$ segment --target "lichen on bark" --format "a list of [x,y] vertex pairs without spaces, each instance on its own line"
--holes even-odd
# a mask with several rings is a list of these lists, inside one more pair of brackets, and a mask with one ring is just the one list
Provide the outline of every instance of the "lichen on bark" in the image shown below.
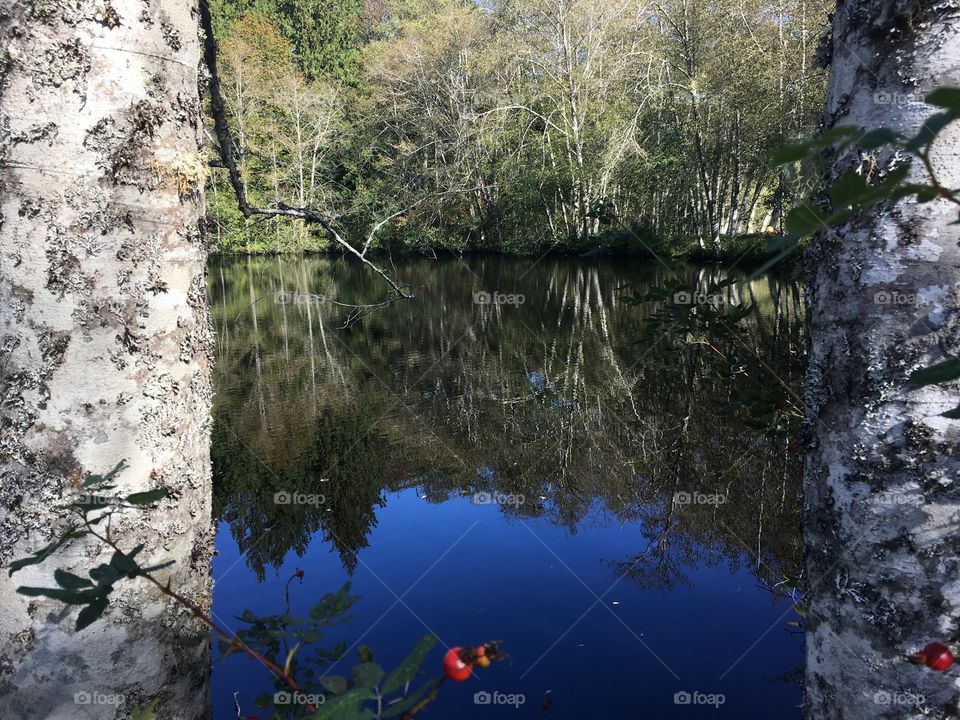
[[[210,514],[209,424],[211,337],[204,292],[205,252],[201,236],[202,191],[183,192],[177,168],[200,153],[199,50],[195,9],[190,2],[158,3],[33,0],[5,4],[0,20],[0,426],[0,559],[4,564],[45,544],[61,524],[56,506],[88,473],[105,471],[124,458],[131,466],[120,476],[121,490],[132,492],[162,485],[172,493],[156,512],[133,512],[114,525],[120,537],[147,544],[146,561],[176,560],[170,581],[185,594],[205,604],[210,592],[209,564],[213,537]],[[145,586],[132,584],[114,593],[106,616],[79,634],[72,630],[76,610],[14,593],[17,585],[49,585],[54,566],[82,574],[102,559],[94,543],[73,542],[60,557],[0,581],[0,718],[118,717],[157,698],[161,717],[191,719],[208,716],[209,640],[202,626]],[[81,691],[124,696],[123,705],[78,706],[73,695]]]

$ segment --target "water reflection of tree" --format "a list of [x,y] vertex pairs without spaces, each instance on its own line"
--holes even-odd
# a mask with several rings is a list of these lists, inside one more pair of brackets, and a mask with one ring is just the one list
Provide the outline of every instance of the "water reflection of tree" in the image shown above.
[[[546,517],[573,530],[601,510],[620,523],[640,519],[648,547],[616,568],[645,585],[670,585],[695,563],[749,562],[768,583],[798,570],[801,555],[798,463],[790,450],[792,431],[779,409],[790,390],[800,386],[804,324],[797,285],[770,279],[724,289],[726,303],[756,302],[761,310],[736,324],[736,332],[707,346],[678,333],[684,322],[663,323],[655,306],[628,304],[624,288],[665,287],[672,281],[668,271],[628,268],[622,264],[545,261],[531,270],[529,263],[482,259],[471,263],[476,278],[456,262],[408,263],[399,268],[401,278],[416,285],[420,301],[392,306],[352,331],[333,331],[340,323],[336,307],[312,303],[274,304],[270,292],[317,293],[359,303],[375,292],[361,272],[346,264],[331,272],[327,260],[273,260],[221,264],[211,276],[221,358],[214,440],[218,504],[234,535],[250,546],[250,563],[262,573],[265,564],[277,564],[289,548],[301,553],[311,534],[322,528],[350,569],[373,521],[382,490],[418,486],[430,500],[485,490],[525,495],[524,505],[503,509],[520,517]],[[278,510],[270,504],[276,488],[313,489],[325,471],[341,492],[335,512]],[[473,304],[473,291],[523,292],[527,301],[519,307]],[[724,493],[728,502],[715,506],[676,505],[676,492]],[[685,270],[684,283],[703,292],[720,277],[720,271]],[[260,366],[242,364],[253,350]],[[267,297],[251,306],[252,295]]]
[[[217,485],[215,510],[221,519],[227,522],[249,564],[263,580],[266,565],[278,566],[290,549],[302,555],[315,532],[320,531],[338,553],[345,568],[351,573],[357,564],[357,552],[367,545],[367,536],[376,523],[375,508],[383,505],[382,486],[386,453],[383,435],[369,429],[373,416],[347,408],[336,413],[328,410],[307,418],[291,432],[308,441],[292,455],[289,443],[271,438],[268,442],[277,444],[277,448],[265,448],[253,438],[256,449],[245,441],[224,421],[218,421],[214,428],[214,461]],[[276,493],[295,494],[305,502],[283,504],[276,501]],[[286,454],[286,463],[274,453]]]

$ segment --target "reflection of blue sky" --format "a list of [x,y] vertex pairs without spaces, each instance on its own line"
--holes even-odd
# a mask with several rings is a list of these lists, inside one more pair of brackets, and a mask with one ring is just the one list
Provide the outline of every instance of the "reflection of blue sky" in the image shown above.
[[[626,579],[618,583],[606,561],[624,561],[646,547],[637,523],[605,527],[599,522],[584,523],[575,536],[544,521],[507,518],[496,505],[474,505],[465,497],[434,505],[420,499],[415,489],[388,496],[353,579],[353,589],[364,598],[353,608],[351,621],[332,630],[328,646],[341,639],[351,643],[387,612],[363,639],[388,669],[397,664],[427,629],[397,601],[387,586],[448,645],[503,639],[510,658],[464,683],[444,685],[438,701],[421,716],[441,720],[539,717],[543,693],[551,689],[554,703],[544,718],[693,718],[800,717],[798,689],[773,680],[803,663],[802,646],[786,632],[785,621],[793,618],[785,602],[775,604],[747,570],[732,572],[727,564],[685,571],[692,585],[666,591],[641,589]],[[215,562],[215,614],[226,626],[237,627],[235,617],[247,608],[261,615],[282,612],[284,583],[297,567],[305,569],[304,583],[291,585],[293,613],[302,615],[323,593],[338,589],[348,578],[333,550],[317,536],[302,559],[290,553],[281,569],[260,586],[242,560],[226,527],[221,525]],[[238,691],[245,713],[254,714],[253,697],[272,690],[270,675],[249,658],[234,656],[215,665],[213,681],[215,720],[233,720],[233,693]],[[473,705],[473,694],[480,690],[526,694],[528,704],[522,709]],[[722,708],[675,706],[672,694],[680,690],[725,693],[726,703]],[[426,662],[424,678],[439,671],[441,651],[436,648]],[[756,642],[755,646],[721,682],[718,678]],[[349,674],[355,654],[333,672]],[[643,642],[656,652],[679,680],[645,648]],[[538,658],[562,636],[558,644],[537,663]]]

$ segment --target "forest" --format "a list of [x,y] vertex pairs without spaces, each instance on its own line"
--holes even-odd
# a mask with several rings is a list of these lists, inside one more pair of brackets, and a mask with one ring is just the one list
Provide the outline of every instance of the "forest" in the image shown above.
[[[726,257],[762,250],[762,236],[782,232],[785,211],[808,190],[809,177],[798,171],[779,170],[770,161],[774,149],[816,132],[822,113],[826,74],[819,56],[827,42],[827,0],[721,0],[709,3],[681,0],[648,5],[627,0],[496,0],[488,3],[453,0],[301,0],[286,2],[217,0],[212,8],[226,112],[232,129],[238,165],[252,204],[320,207],[347,237],[363,239],[376,226],[372,249],[413,252],[481,250],[525,254],[559,251]],[[269,253],[332,249],[324,229],[284,218],[244,221],[223,170],[212,172],[207,192],[210,247],[217,253]]]
[[881,0],[0,0],[0,720],[431,720],[786,717],[795,720],[960,720],[960,84],[960,1]]

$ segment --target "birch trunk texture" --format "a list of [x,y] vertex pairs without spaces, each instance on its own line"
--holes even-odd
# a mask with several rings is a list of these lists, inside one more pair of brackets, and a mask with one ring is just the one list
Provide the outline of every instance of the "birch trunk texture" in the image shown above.
[[[912,389],[906,384],[911,371],[960,355],[957,308],[960,303],[960,228],[955,205],[942,201],[921,205],[912,199],[884,205],[837,229],[819,235],[807,254],[812,345],[807,390],[812,438],[805,478],[809,596],[806,689],[806,717],[819,719],[958,717],[958,675],[938,673],[909,663],[904,658],[932,641],[946,642],[960,627],[960,458],[957,453],[960,424],[940,415],[959,404],[957,383]],[[834,18],[827,124],[872,128],[887,127],[912,135],[935,109],[923,104],[924,95],[938,86],[960,86],[960,4],[956,1],[840,0]],[[945,187],[960,188],[960,128],[949,127],[933,147],[932,160]],[[871,157],[852,151],[839,158],[832,175],[857,167],[873,181],[907,158],[888,150]],[[915,162],[910,175],[919,180],[925,177],[921,163]]]
[[[166,487],[172,495],[153,510],[124,512],[112,525],[123,549],[146,542],[145,565],[172,559],[171,585],[206,608],[209,604],[212,542],[209,431],[211,339],[205,292],[205,250],[200,223],[203,206],[202,110],[199,97],[200,55],[196,9],[189,0],[0,0],[0,439],[0,560],[5,564],[45,545],[63,523],[56,506],[89,473],[107,471],[124,458],[130,466],[119,476],[120,492]],[[104,617],[82,632],[73,632],[77,608],[16,594],[16,585],[53,586],[52,571],[59,566],[83,576],[103,559],[93,544],[75,540],[61,553],[12,577],[0,572],[0,718],[120,718],[156,699],[158,718],[191,719],[208,716],[209,638],[199,623],[143,581],[119,582]]]

